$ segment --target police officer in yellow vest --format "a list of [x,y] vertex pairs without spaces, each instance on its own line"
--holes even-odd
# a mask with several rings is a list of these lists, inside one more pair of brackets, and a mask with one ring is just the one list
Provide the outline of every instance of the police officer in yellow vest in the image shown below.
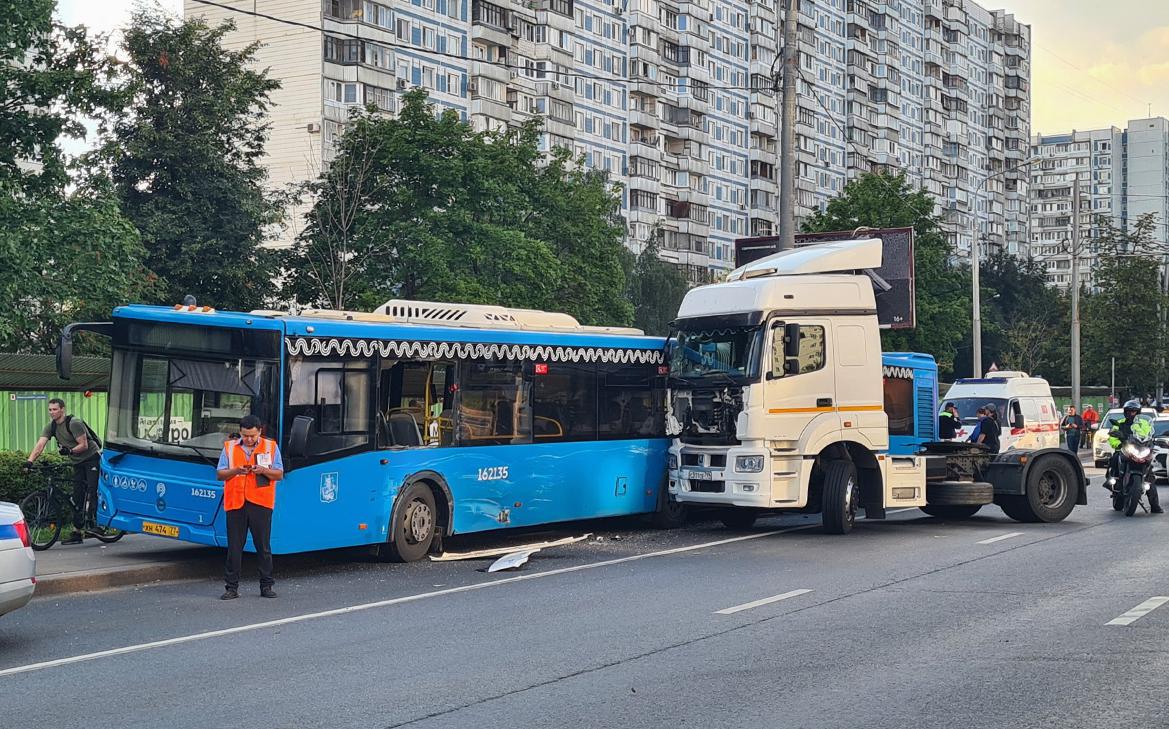
[[276,484],[284,475],[281,455],[276,441],[260,436],[261,421],[255,415],[247,415],[239,421],[239,439],[229,438],[225,443],[217,468],[217,478],[224,482],[224,506],[227,522],[228,552],[225,569],[225,590],[221,600],[237,599],[243,548],[247,535],[250,530],[257,557],[260,575],[261,597],[275,598],[271,547],[270,543]]

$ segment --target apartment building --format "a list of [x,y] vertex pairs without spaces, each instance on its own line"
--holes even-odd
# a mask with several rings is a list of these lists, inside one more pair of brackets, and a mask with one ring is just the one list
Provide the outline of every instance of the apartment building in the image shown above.
[[[622,183],[630,247],[638,252],[652,236],[659,238],[664,257],[683,266],[691,282],[704,282],[731,267],[735,238],[778,233],[778,95],[774,90],[784,11],[774,0],[225,0],[241,10],[301,23],[320,31],[187,1],[186,12],[237,22],[231,43],[264,42],[258,61],[284,84],[273,96],[273,131],[266,155],[273,185],[294,182],[317,174],[353,106],[370,104],[395,114],[399,92],[425,86],[436,105],[453,110],[478,129],[494,129],[539,115],[545,119],[543,147],[564,146]],[[822,0],[801,3],[799,19],[800,68],[797,125],[797,221],[839,196],[848,180],[870,170],[899,169],[935,195],[958,250],[968,251],[975,231],[989,249],[1026,250],[1025,182],[1011,168],[1026,155],[1029,137],[1029,26],[964,0]]]
[[1129,121],[1124,128],[1113,127],[1048,135],[1038,134],[1032,139],[1031,155],[1039,160],[1031,165],[1029,200],[1031,254],[1044,264],[1050,284],[1063,288],[1070,285],[1072,227],[1073,221],[1073,186],[1078,175],[1080,190],[1080,274],[1085,285],[1090,286],[1098,252],[1090,242],[1099,234],[1098,219],[1103,216],[1123,231],[1145,214],[1156,214],[1157,224],[1154,233],[1158,241],[1165,241],[1169,211],[1169,120],[1157,117]]

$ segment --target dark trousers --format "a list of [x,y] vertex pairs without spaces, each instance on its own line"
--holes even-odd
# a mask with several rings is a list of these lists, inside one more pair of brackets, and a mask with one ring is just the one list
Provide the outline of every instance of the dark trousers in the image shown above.
[[261,587],[270,587],[274,585],[273,572],[273,562],[270,543],[273,510],[250,502],[246,502],[241,509],[226,511],[227,525],[228,551],[225,568],[225,586],[229,589],[238,589],[240,577],[243,550],[247,535],[250,530],[256,552]]
[[96,455],[84,461],[73,465],[73,500],[75,508],[73,514],[73,527],[79,532],[84,528],[88,510],[88,516],[92,517],[96,514],[97,498],[100,464],[100,456]]
[[1077,453],[1079,449],[1080,437],[1080,433],[1077,431],[1066,431],[1066,443],[1068,450],[1074,453]]

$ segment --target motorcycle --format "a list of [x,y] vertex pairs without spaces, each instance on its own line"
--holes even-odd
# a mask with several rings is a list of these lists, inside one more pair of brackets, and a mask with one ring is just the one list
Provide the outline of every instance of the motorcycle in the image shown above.
[[1132,516],[1139,506],[1145,508],[1142,503],[1148,490],[1153,487],[1151,469],[1153,461],[1153,438],[1132,434],[1120,448],[1117,469],[1117,473],[1106,480],[1104,486],[1110,490],[1113,510],[1124,512],[1125,516]]

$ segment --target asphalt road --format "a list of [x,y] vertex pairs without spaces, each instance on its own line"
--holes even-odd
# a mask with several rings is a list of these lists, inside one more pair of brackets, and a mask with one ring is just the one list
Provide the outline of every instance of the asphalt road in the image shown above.
[[485,574],[485,561],[394,565],[337,562],[278,582],[279,600],[261,600],[255,585],[246,585],[240,600],[219,603],[217,582],[192,581],[64,598],[45,598],[0,620],[0,718],[1,725],[168,727],[747,727],[1166,727],[1162,685],[1169,668],[1169,604],[1122,625],[1108,624],[1154,597],[1169,596],[1169,516],[1125,518],[1111,511],[1095,479],[1089,503],[1055,526],[1017,524],[990,506],[967,522],[944,522],[910,510],[883,522],[861,522],[848,537],[823,535],[815,518],[787,517],[762,520],[752,530],[732,532],[707,522],[669,533],[619,528],[593,540],[536,556],[522,572]]

